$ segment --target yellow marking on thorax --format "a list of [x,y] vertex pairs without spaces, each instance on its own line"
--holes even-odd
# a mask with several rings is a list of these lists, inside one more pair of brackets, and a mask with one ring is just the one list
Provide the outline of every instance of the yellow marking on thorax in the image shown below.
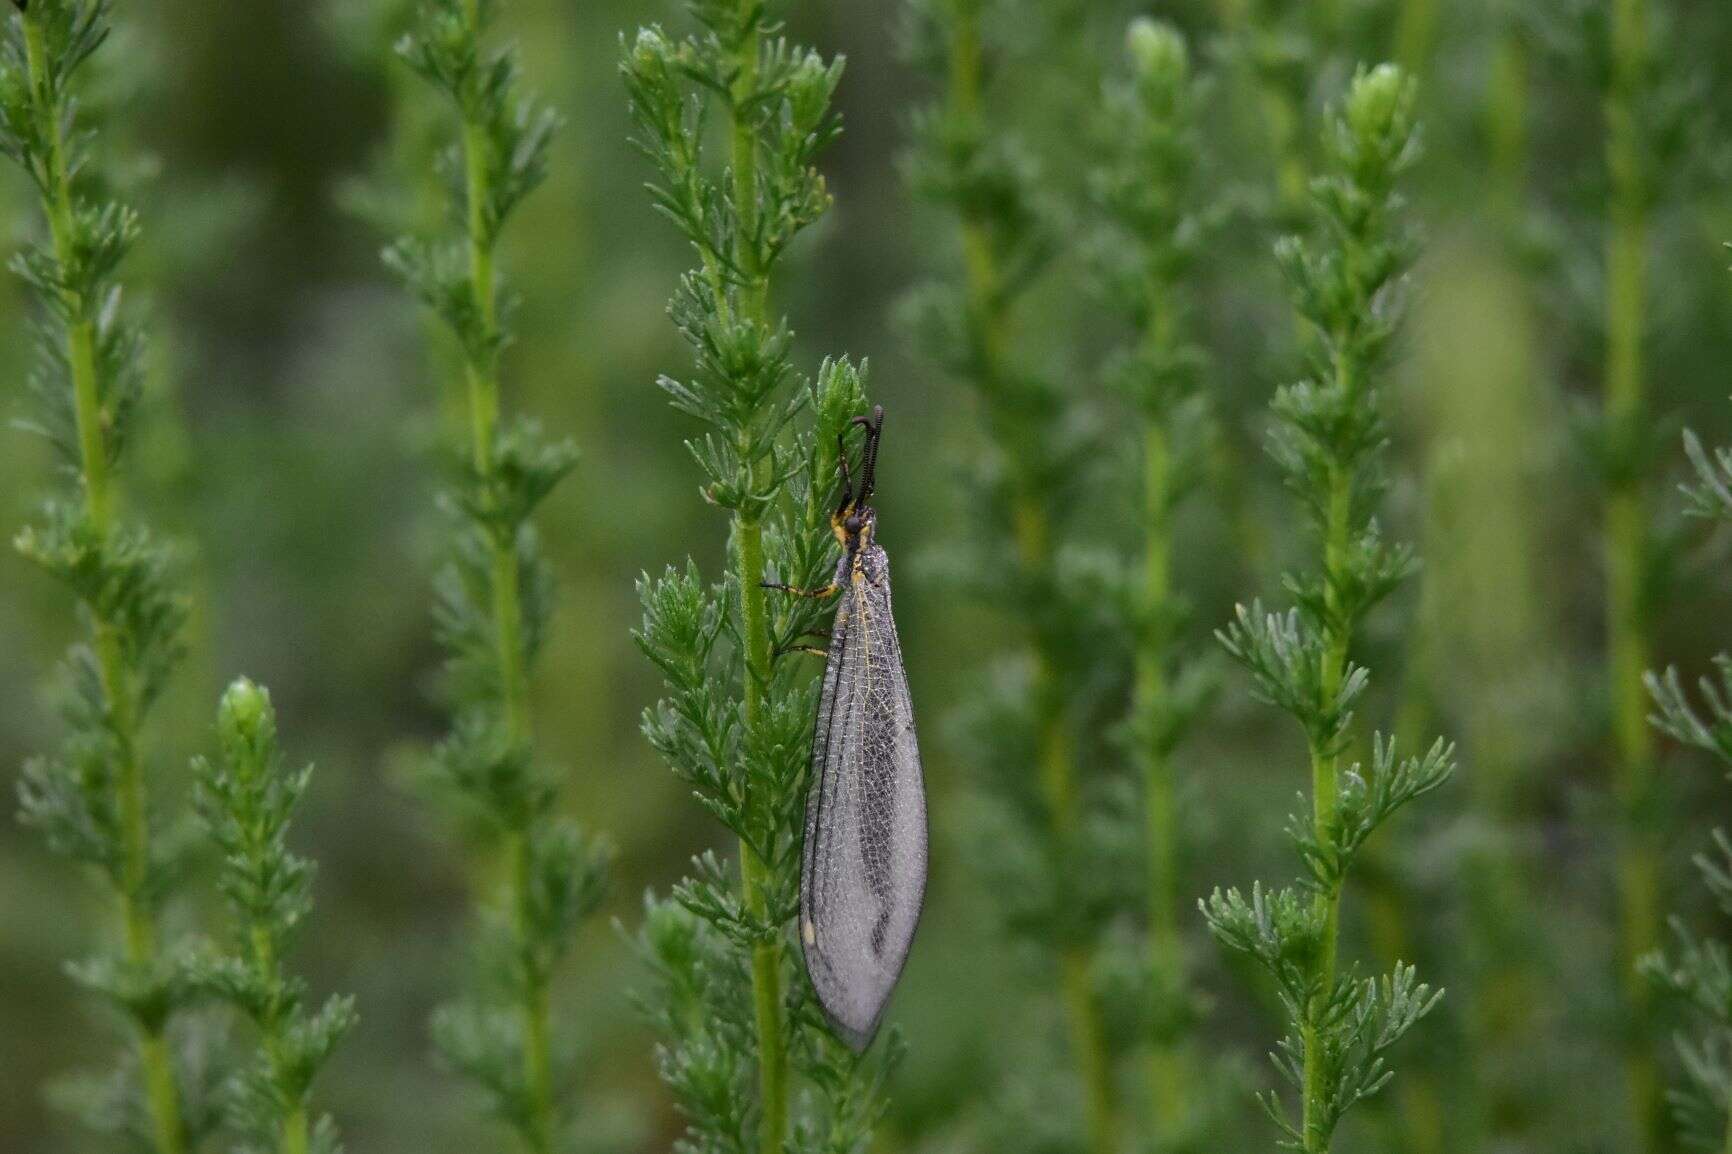
[[808,919],[803,922],[803,934],[805,942],[808,946],[815,945],[815,928],[814,923]]

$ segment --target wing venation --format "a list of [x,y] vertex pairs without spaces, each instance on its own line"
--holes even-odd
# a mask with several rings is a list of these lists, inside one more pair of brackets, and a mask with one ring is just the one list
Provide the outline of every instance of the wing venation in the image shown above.
[[927,833],[922,773],[908,689],[892,613],[887,559],[876,545],[862,561],[863,576],[845,586],[833,627],[814,734],[802,870],[800,935],[809,974],[822,1005],[842,1036],[859,1049],[869,1043],[905,961],[922,906],[927,863]]

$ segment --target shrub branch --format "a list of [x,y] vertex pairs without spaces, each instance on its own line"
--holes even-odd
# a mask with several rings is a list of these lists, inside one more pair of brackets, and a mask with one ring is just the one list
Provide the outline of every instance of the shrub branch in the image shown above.
[[[651,200],[693,246],[698,266],[683,278],[669,312],[695,354],[691,375],[659,381],[675,408],[706,428],[686,444],[704,476],[703,497],[728,516],[728,578],[707,588],[692,563],[639,582],[645,613],[636,641],[663,675],[667,695],[644,714],[644,733],[673,770],[738,841],[737,880],[714,854],[701,854],[667,900],[650,900],[639,945],[656,982],[643,1004],[663,1037],[657,1060],[687,1119],[682,1150],[777,1154],[792,1149],[850,1151],[866,1140],[882,1106],[879,1079],[899,1049],[895,1038],[874,1057],[857,1058],[832,1034],[812,999],[788,933],[797,906],[806,776],[816,702],[812,674],[787,652],[819,626],[826,607],[801,598],[768,599],[765,581],[812,589],[826,584],[837,560],[828,521],[839,436],[865,405],[860,371],[845,361],[826,361],[812,380],[801,380],[792,365],[791,332],[769,309],[772,275],[789,244],[830,206],[830,196],[815,161],[840,128],[829,107],[842,66],[787,42],[764,0],[691,0],[697,32],[681,38],[647,26],[625,45],[622,69],[638,130],[635,142],[656,167]],[[712,116],[725,158],[710,156]],[[795,1094],[802,1079],[817,1093]]]
[[408,237],[388,248],[385,259],[450,329],[463,355],[469,441],[457,486],[447,502],[460,518],[452,564],[439,578],[438,625],[446,646],[454,728],[435,756],[434,778],[488,828],[505,862],[504,893],[484,914],[488,923],[478,951],[487,970],[483,985],[465,1000],[442,1008],[434,1022],[435,1041],[448,1062],[481,1086],[531,1154],[546,1154],[564,1147],[572,1090],[556,1059],[550,1004],[552,982],[583,920],[598,907],[604,890],[609,852],[558,813],[558,778],[536,763],[529,677],[549,620],[552,578],[530,519],[577,461],[570,441],[549,441],[532,420],[504,421],[501,393],[502,354],[511,339],[496,256],[503,228],[526,196],[542,182],[557,117],[521,94],[516,53],[488,47],[494,5],[488,0],[426,0],[397,51],[413,70],[447,98],[456,120],[446,164],[457,178],[456,236]]
[[83,963],[73,969],[85,983],[116,1002],[134,1024],[149,1142],[159,1154],[183,1154],[192,1144],[167,1035],[169,1019],[188,997],[160,943],[157,918],[165,874],[153,839],[147,774],[139,747],[142,722],[180,652],[178,636],[187,608],[168,585],[166,553],[142,531],[119,526],[115,477],[140,391],[141,337],[122,311],[117,271],[138,234],[132,211],[107,197],[93,171],[76,89],[82,69],[109,35],[107,0],[37,0],[8,15],[0,64],[0,151],[22,166],[35,185],[50,239],[15,258],[12,267],[31,287],[43,311],[40,363],[30,382],[42,412],[30,425],[53,443],[74,479],[75,493],[49,501],[39,524],[23,529],[14,540],[19,551],[68,586],[84,608],[89,640],[69,655],[63,712],[71,731],[62,755],[30,762],[19,785],[23,821],[42,830],[52,846],[101,871],[116,892],[122,926],[121,960]]
[[1441,997],[1399,962],[1388,977],[1362,980],[1339,962],[1340,906],[1346,877],[1370,834],[1408,803],[1439,787],[1453,770],[1453,751],[1441,739],[1420,756],[1399,756],[1393,742],[1377,737],[1369,764],[1346,764],[1353,713],[1369,676],[1349,658],[1357,626],[1412,570],[1409,551],[1383,541],[1373,514],[1384,438],[1375,377],[1397,318],[1401,277],[1412,256],[1395,217],[1401,203],[1395,184],[1415,158],[1414,85],[1398,68],[1386,65],[1359,74],[1326,131],[1327,170],[1311,187],[1318,233],[1278,245],[1298,311],[1314,334],[1308,376],[1277,391],[1272,450],[1315,525],[1321,544],[1321,572],[1286,578],[1299,606],[1284,615],[1244,607],[1220,639],[1250,673],[1259,696],[1289,712],[1306,731],[1311,773],[1310,814],[1289,824],[1307,874],[1298,889],[1215,892],[1201,907],[1220,942],[1259,961],[1275,978],[1293,1027],[1274,1060],[1299,1093],[1301,1111],[1294,1121],[1273,1092],[1263,1100],[1288,1149],[1325,1154],[1343,1113],[1389,1081],[1384,1055]]

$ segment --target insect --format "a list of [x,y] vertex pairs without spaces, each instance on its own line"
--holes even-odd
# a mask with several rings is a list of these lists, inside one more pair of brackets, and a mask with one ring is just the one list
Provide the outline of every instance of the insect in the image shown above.
[[808,591],[767,583],[769,587],[804,596],[838,598],[819,698],[808,779],[798,932],[807,970],[821,1006],[842,1039],[859,1052],[869,1046],[903,966],[921,913],[927,870],[927,826],[922,772],[909,693],[891,607],[888,555],[875,539],[876,513],[871,504],[883,417],[882,407],[850,423],[865,429],[858,490],[853,486],[844,431],[839,440],[840,501],[830,520],[844,553],[829,587]]

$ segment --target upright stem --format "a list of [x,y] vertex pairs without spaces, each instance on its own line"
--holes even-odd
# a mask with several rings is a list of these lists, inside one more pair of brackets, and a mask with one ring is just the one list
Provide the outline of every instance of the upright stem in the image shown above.
[[1397,58],[1404,67],[1416,72],[1422,71],[1428,66],[1436,37],[1436,27],[1439,14],[1437,0],[1405,0],[1402,6],[1397,35]]
[[761,324],[765,319],[767,284],[758,258],[759,220],[757,177],[758,162],[755,126],[744,110],[757,88],[761,42],[761,11],[765,0],[737,0],[741,22],[750,21],[751,32],[743,37],[735,63],[736,71],[729,108],[731,130],[730,155],[734,198],[740,233],[735,255],[745,279],[742,313]]
[[1085,1100],[1085,1113],[1090,1150],[1098,1154],[1105,1154],[1117,1148],[1117,1125],[1111,1062],[1092,979],[1089,956],[1083,948],[1067,947],[1061,959],[1061,978],[1073,1049],[1080,1068]]
[[[466,113],[462,127],[470,291],[489,351],[481,360],[471,357],[466,369],[470,422],[472,468],[478,478],[491,479],[496,467],[495,450],[501,411],[500,367],[497,349],[498,294],[493,235],[485,213],[491,197],[491,144],[486,125]],[[495,533],[489,534],[493,612],[500,677],[500,701],[507,739],[513,748],[522,748],[531,738],[527,659],[524,644],[520,565],[516,541]],[[547,992],[542,977],[528,967],[518,1010],[522,1034],[524,1083],[529,1106],[523,1137],[532,1154],[545,1154],[553,1148],[554,1120]],[[511,834],[507,844],[509,897],[514,933],[522,950],[529,949],[532,875],[531,832],[519,829]],[[482,34],[480,0],[464,0],[464,12],[471,37],[479,44]]]
[[1505,224],[1513,224],[1518,218],[1525,192],[1526,165],[1528,160],[1528,67],[1526,38],[1513,17],[1506,16],[1495,52],[1487,102],[1486,123],[1499,210],[1505,215]]
[[297,1104],[290,1111],[285,1124],[281,1149],[283,1154],[310,1154],[310,1124],[307,1110],[304,1105]]
[[[757,942],[752,953],[752,984],[758,1044],[761,1119],[760,1154],[779,1154],[786,1139],[789,1103],[789,1058],[782,1017],[782,952],[777,939]],[[771,656],[763,581],[764,555],[761,523],[737,517],[735,523],[742,607],[742,628],[746,650],[745,725],[750,731],[764,714]],[[749,844],[742,841],[740,848],[742,886],[747,907],[756,919],[768,917],[767,870]]]
[[[306,1103],[303,1099],[287,1103],[278,1144],[279,1154],[308,1154],[310,1147],[310,1122]],[[264,1050],[275,1079],[281,1083],[286,1055],[283,1031],[283,1008],[280,1003],[267,1009],[261,1024]],[[268,982],[276,978],[276,950],[269,925],[258,924],[251,927],[250,934],[255,972]]]
[[[554,1123],[549,1001],[546,983],[540,974],[526,966],[527,975],[518,1012],[523,1033],[523,1059],[525,1083],[532,1111],[525,1142],[538,1154],[554,1149]],[[530,940],[529,910],[533,881],[533,864],[529,833],[522,831],[511,835],[508,849],[513,891],[513,926],[518,942],[526,943]]]
[[[745,106],[757,86],[761,35],[755,18],[763,0],[738,0],[740,20],[753,22],[739,47],[730,103],[730,163],[739,236],[735,259],[745,279],[739,297],[739,320],[758,325],[766,324],[767,282],[758,260],[757,132]],[[789,1110],[789,1050],[783,1018],[783,950],[777,937],[758,942],[752,952],[752,988],[758,1043],[761,1154],[780,1154],[787,1137]],[[765,567],[762,523],[758,518],[736,513],[734,520],[745,662],[744,717],[747,730],[752,732],[765,712],[773,657],[763,582]],[[768,917],[767,868],[744,840],[740,847],[743,896],[749,911],[758,920]],[[761,799],[748,798],[748,807],[762,804]]]
[[[1112,1065],[1106,1043],[1104,1025],[1093,986],[1090,951],[1084,944],[1064,943],[1060,956],[1061,993],[1067,1016],[1072,1050],[1082,1081],[1090,1150],[1097,1154],[1108,1154],[1117,1148],[1117,1124]],[[1040,775],[1060,846],[1071,846],[1077,834],[1079,813],[1075,781],[1075,759],[1049,658],[1037,649],[1036,706],[1040,713],[1038,731]],[[1049,546],[1046,517],[1037,506],[1029,506],[1019,518],[1018,544],[1024,564],[1045,563]]]
[[[1083,1082],[1091,1151],[1107,1154],[1116,1147],[1117,1122],[1112,1072],[1099,1005],[1093,990],[1088,950],[1067,944],[1060,958],[1061,996],[1066,1009],[1073,1052]],[[1002,380],[1007,352],[1001,279],[988,227],[964,212],[961,223],[965,268],[965,296],[972,350],[984,378]],[[1033,694],[1040,717],[1037,736],[1039,771],[1058,838],[1064,843],[1074,837],[1077,813],[1074,758],[1050,658],[1037,639]],[[979,9],[971,0],[958,0],[954,8],[949,66],[951,112],[960,121],[979,128],[983,101],[982,47]],[[1041,572],[1051,564],[1051,533],[1047,512],[1025,476],[1013,480],[1012,516],[1018,559],[1026,571]],[[1003,414],[991,414],[992,419],[1002,422]]]
[[[965,300],[969,315],[969,331],[978,357],[987,371],[996,372],[1004,357],[1003,319],[997,306],[999,284],[989,231],[980,221],[965,213],[961,221],[965,282]],[[971,0],[956,0],[949,69],[951,109],[959,122],[978,128],[981,121],[983,77],[979,14]]]
[[[1136,695],[1141,716],[1152,719],[1169,693],[1165,644],[1168,632],[1156,623],[1171,605],[1171,450],[1168,431],[1159,420],[1150,420],[1145,429],[1145,507],[1146,529],[1142,635],[1136,665]],[[1155,976],[1168,990],[1183,993],[1185,961],[1178,920],[1178,829],[1173,769],[1158,732],[1150,732],[1143,752],[1149,887],[1150,959]],[[1161,1040],[1150,1054],[1151,1091],[1163,1132],[1178,1133],[1190,1109],[1184,1061],[1175,1044]]]
[[[1147,414],[1144,421],[1144,563],[1140,629],[1136,655],[1134,697],[1138,715],[1148,727],[1142,752],[1149,884],[1150,961],[1155,978],[1176,995],[1183,996],[1185,985],[1183,940],[1179,930],[1178,828],[1174,771],[1163,743],[1166,739],[1154,722],[1164,707],[1169,692],[1168,671],[1172,591],[1171,566],[1174,491],[1172,434],[1165,414]],[[1150,1052],[1150,1086],[1160,1133],[1179,1134],[1191,1109],[1184,1060],[1177,1045],[1161,1039]],[[1168,286],[1157,274],[1148,285],[1149,320],[1144,342],[1158,356],[1171,352],[1176,326]]]
[[[122,830],[123,856],[119,898],[126,959],[137,970],[153,974],[159,967],[157,934],[147,892],[150,863],[148,796],[137,748],[138,716],[118,623],[93,613],[93,644],[114,747],[116,795]],[[113,415],[105,410],[100,388],[95,321],[97,303],[68,288],[61,293],[67,314],[66,356],[72,385],[86,518],[92,533],[105,547],[113,532],[113,497],[107,439]],[[27,69],[40,128],[48,142],[48,190],[45,203],[56,260],[64,270],[78,260],[76,208],[66,157],[65,121],[50,84],[45,36],[40,7],[23,9]],[[187,1145],[177,1082],[162,1022],[139,1022],[138,1052],[157,1154],[184,1154]]]
[[[1328,1147],[1322,1112],[1328,1092],[1317,1024],[1330,997],[1336,974],[1341,890],[1338,884],[1315,898],[1324,921],[1319,968],[1319,990],[1304,1017],[1303,1128],[1306,1154],[1326,1154]],[[1334,578],[1345,570],[1351,534],[1352,479],[1341,467],[1331,468],[1324,547],[1325,599],[1331,618],[1326,649],[1320,659],[1320,693],[1323,704],[1332,707],[1344,681],[1350,638],[1347,630],[1339,620]],[[1339,751],[1337,741],[1313,739],[1310,748],[1314,810],[1314,837],[1326,846],[1332,838],[1331,826],[1339,792]]]
[[[1636,960],[1656,946],[1659,934],[1658,863],[1648,824],[1647,804],[1652,792],[1653,737],[1646,717],[1650,707],[1641,679],[1650,662],[1646,598],[1646,571],[1649,548],[1642,480],[1629,458],[1620,461],[1607,495],[1606,520],[1608,666],[1615,756],[1614,781],[1623,814],[1618,880],[1622,910],[1621,959],[1631,1020],[1626,1071],[1642,1140],[1648,1150],[1664,1146],[1665,1118],[1659,1077],[1638,1023],[1644,1021],[1651,993],[1636,971]],[[1614,443],[1629,451],[1642,433],[1645,418],[1643,336],[1645,310],[1647,217],[1639,97],[1649,56],[1646,0],[1614,0],[1612,7],[1612,73],[1606,101],[1607,163],[1611,189],[1607,243],[1607,358],[1604,413]]]
[[186,1154],[188,1144],[180,1107],[180,1093],[164,1029],[157,1028],[141,1028],[139,1044],[140,1061],[154,1144],[159,1154]]

